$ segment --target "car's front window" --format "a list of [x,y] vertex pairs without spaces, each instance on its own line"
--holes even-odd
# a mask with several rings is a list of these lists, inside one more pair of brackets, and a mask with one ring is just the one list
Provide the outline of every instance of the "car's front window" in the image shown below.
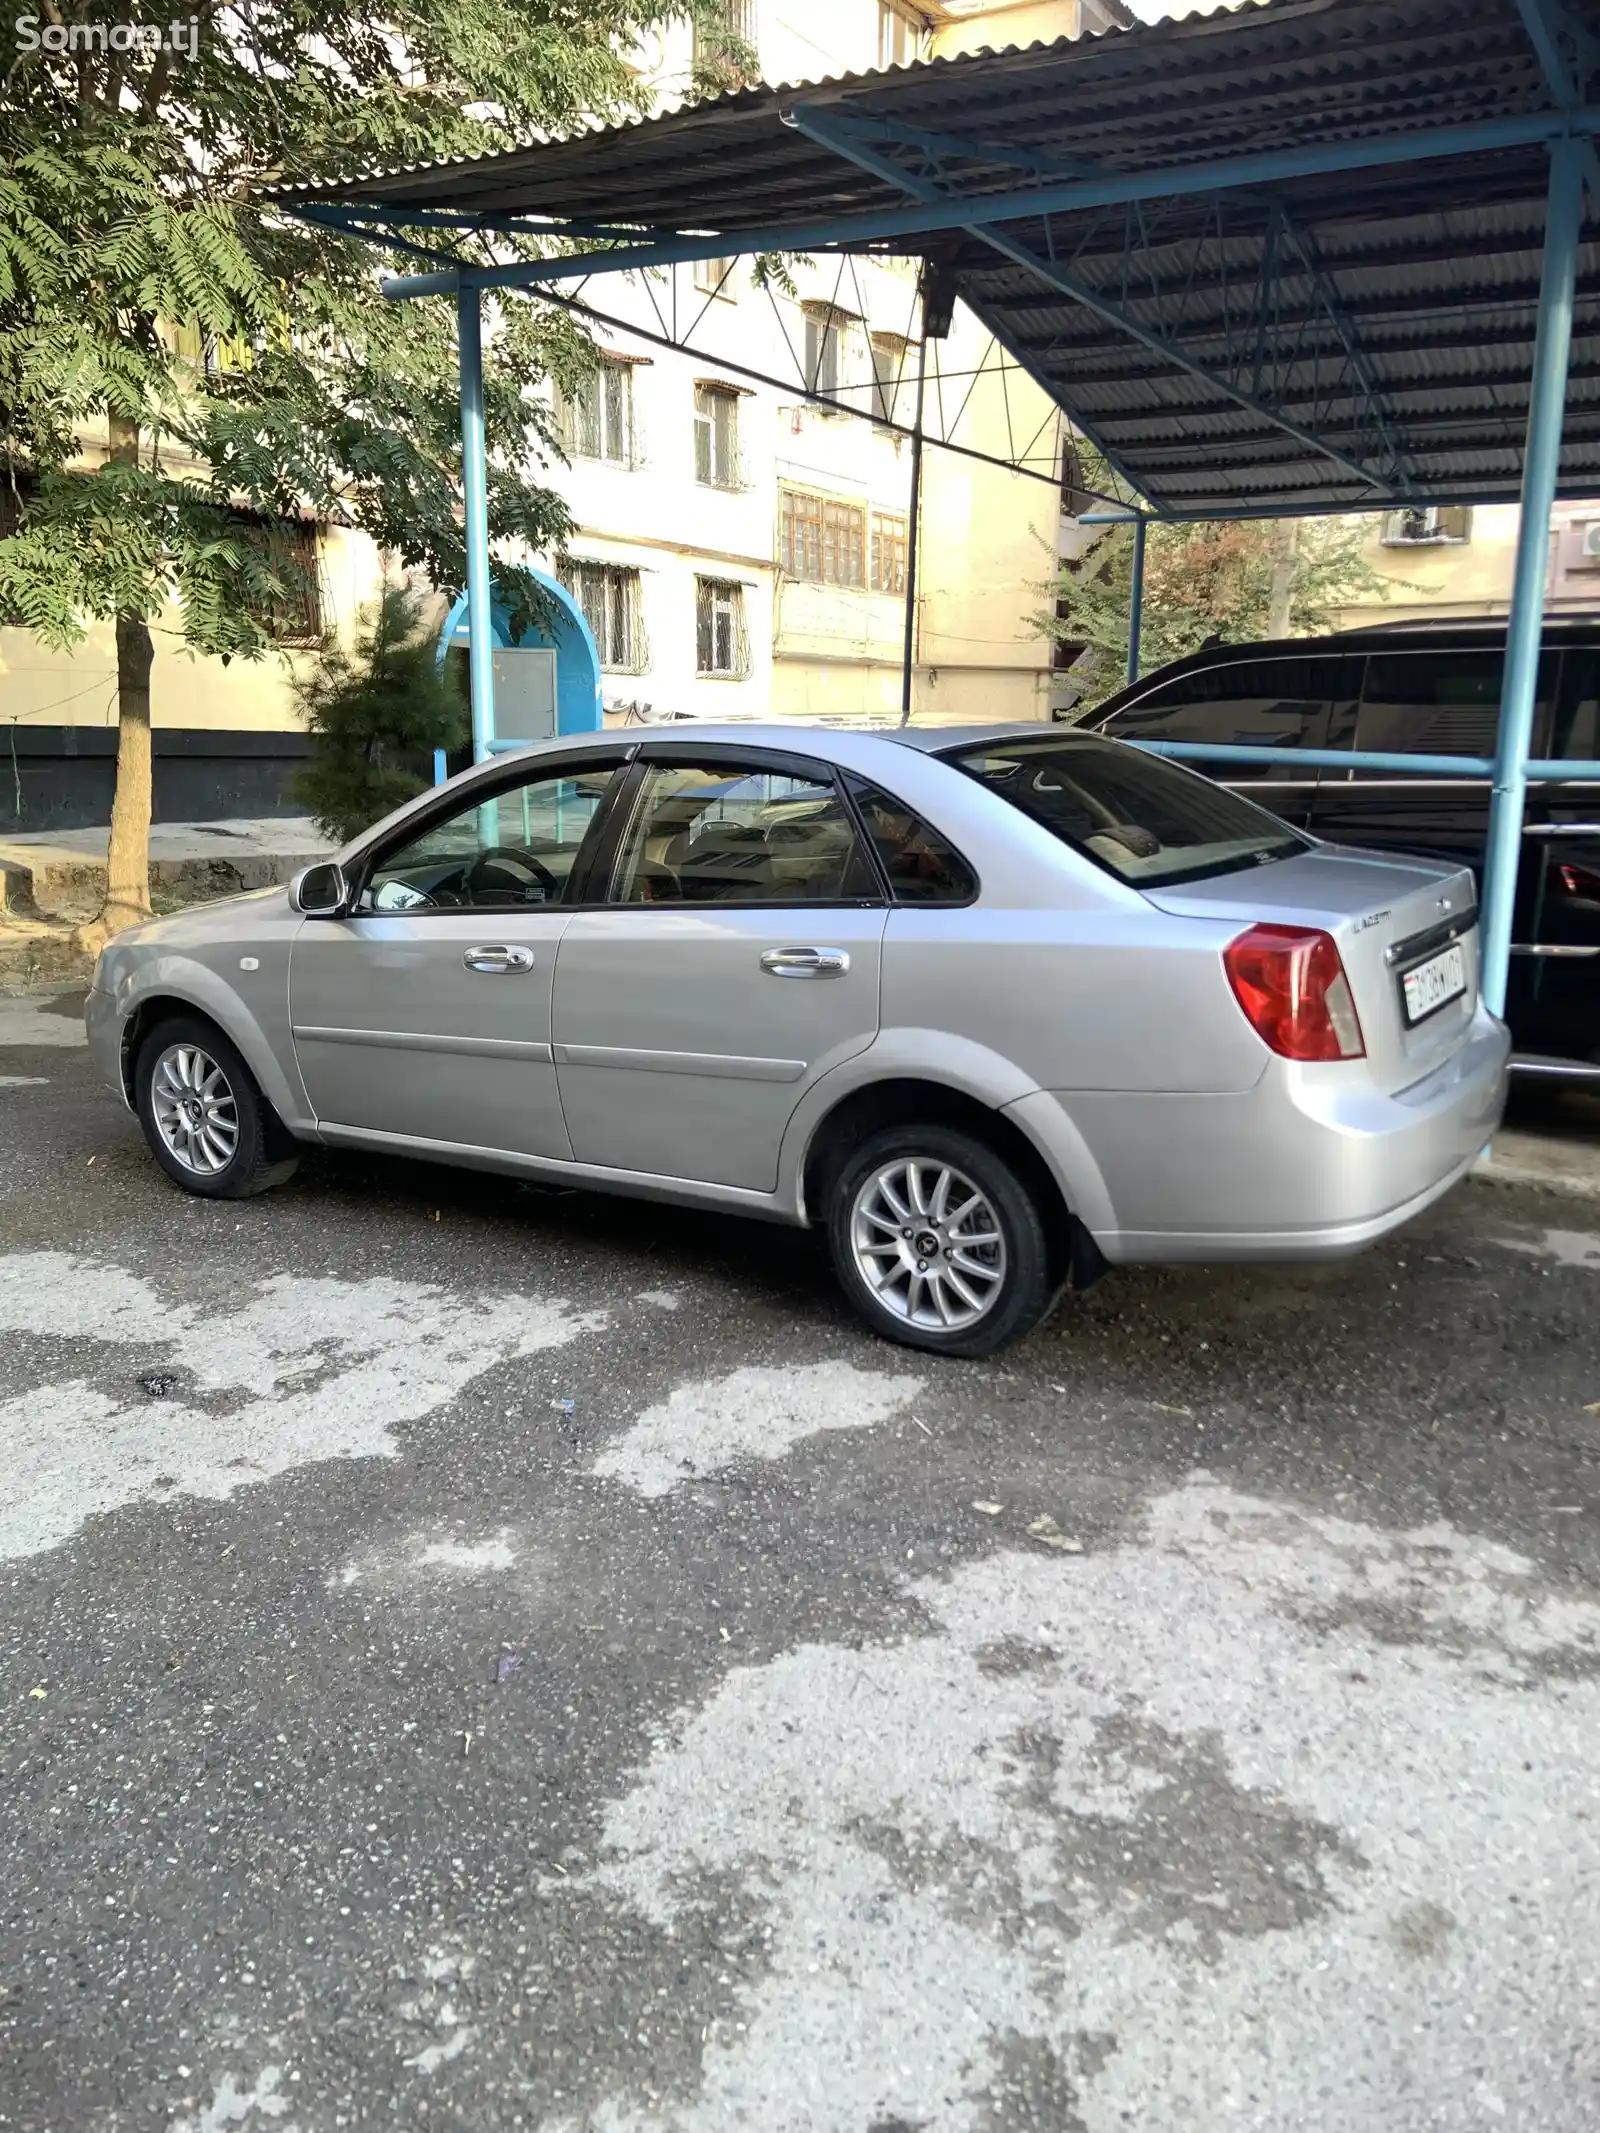
[[1137,888],[1157,887],[1279,860],[1306,848],[1306,840],[1246,800],[1155,755],[1126,744],[1081,737],[983,743],[954,752],[947,759],[1119,879]]
[[364,912],[387,913],[437,908],[512,909],[563,901],[592,820],[617,769],[609,768],[530,779],[436,821],[415,837],[383,853],[371,867],[358,907]]

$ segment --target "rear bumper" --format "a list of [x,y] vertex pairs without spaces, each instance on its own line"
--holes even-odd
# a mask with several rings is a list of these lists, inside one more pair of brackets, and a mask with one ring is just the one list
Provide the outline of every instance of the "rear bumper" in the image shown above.
[[1498,1125],[1507,1089],[1510,1040],[1503,1023],[1481,1010],[1458,1052],[1413,1087],[1389,1096],[1363,1086],[1343,1068],[1304,1068],[1277,1061],[1252,1092],[1206,1097],[1062,1096],[1059,1101],[1083,1136],[1104,1181],[1112,1219],[1105,1231],[1090,1223],[1105,1258],[1115,1263],[1337,1258],[1358,1251],[1410,1220],[1451,1188],[1471,1167]]

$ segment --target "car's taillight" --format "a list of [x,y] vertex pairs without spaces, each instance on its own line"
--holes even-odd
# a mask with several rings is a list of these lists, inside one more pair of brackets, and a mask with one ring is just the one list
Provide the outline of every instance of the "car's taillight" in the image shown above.
[[1222,954],[1229,981],[1249,1021],[1266,1043],[1281,1056],[1298,1061],[1326,1061],[1363,1057],[1365,1047],[1359,1019],[1337,946],[1329,933],[1312,929],[1259,923],[1230,942]]

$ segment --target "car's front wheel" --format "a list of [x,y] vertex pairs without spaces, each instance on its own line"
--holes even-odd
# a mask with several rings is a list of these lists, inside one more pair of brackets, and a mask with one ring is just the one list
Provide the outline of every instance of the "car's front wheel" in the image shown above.
[[1058,1286],[1050,1243],[1039,1206],[1028,1185],[1005,1158],[979,1138],[951,1127],[932,1124],[886,1127],[858,1145],[834,1178],[828,1210],[829,1246],[837,1275],[852,1305],[874,1331],[903,1344],[960,1358],[989,1354],[1028,1332],[1047,1311]]
[[149,1146],[166,1173],[187,1190],[204,1197],[235,1199],[262,1193],[293,1174],[298,1161],[287,1135],[236,1048],[217,1027],[197,1016],[166,1019],[145,1036],[135,1062],[135,1105]]

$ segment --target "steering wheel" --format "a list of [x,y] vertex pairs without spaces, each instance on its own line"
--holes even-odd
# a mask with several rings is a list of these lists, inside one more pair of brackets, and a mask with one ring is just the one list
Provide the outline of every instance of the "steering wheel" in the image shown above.
[[[500,847],[481,853],[468,868],[462,882],[467,902],[503,902],[525,903],[558,900],[561,889],[556,877],[538,857],[522,848]],[[529,890],[537,885],[539,893],[531,896]]]

